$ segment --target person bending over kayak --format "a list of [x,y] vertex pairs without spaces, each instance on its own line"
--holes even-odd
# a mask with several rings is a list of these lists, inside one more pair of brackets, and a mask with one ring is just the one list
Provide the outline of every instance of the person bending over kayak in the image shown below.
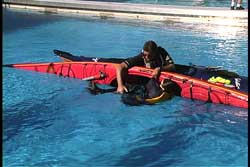
[[[248,93],[248,81],[247,77],[239,76],[239,74],[225,70],[221,69],[218,67],[199,66],[191,64],[190,66],[180,65],[176,64],[175,67],[175,72],[186,75],[196,78],[204,80],[208,80],[209,82],[213,82],[215,83],[219,81],[214,80],[219,78],[217,77],[221,77],[225,79],[230,81],[229,85],[227,84],[224,86],[230,87],[234,87],[238,90]],[[106,62],[119,64],[123,62],[128,59],[122,58],[103,58],[93,57],[79,56],[75,56],[70,53],[58,50],[54,50],[54,53],[65,61],[80,61],[101,62]],[[221,80],[219,83],[221,84]]]
[[149,68],[154,69],[153,74],[152,73],[153,78],[158,78],[160,74],[161,71],[173,71],[175,70],[175,66],[173,60],[165,49],[160,46],[156,46],[158,45],[153,41],[151,40],[144,43],[143,49],[140,54],[134,57],[129,58],[124,61],[118,65],[116,70],[117,76],[117,82],[118,86],[117,89],[117,93],[123,93],[124,91],[128,91],[124,84],[123,79],[123,75],[125,70],[133,67],[134,66],[140,66]]

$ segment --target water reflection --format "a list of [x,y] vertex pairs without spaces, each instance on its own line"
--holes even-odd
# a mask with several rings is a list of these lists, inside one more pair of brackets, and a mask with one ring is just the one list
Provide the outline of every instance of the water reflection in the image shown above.
[[[131,3],[136,3],[153,4],[170,5],[187,6],[195,6],[212,7],[228,7],[229,10],[230,5],[230,1],[226,0],[188,0],[175,0],[177,1],[169,0],[94,0],[95,1],[110,2],[114,2]],[[248,3],[247,1],[243,1],[243,7],[248,7]],[[93,1],[92,0],[88,0],[91,1]]]
[[[208,113],[216,112],[216,115],[220,117],[225,120],[220,120],[223,122],[227,122],[229,119],[232,122],[242,124],[240,123],[244,122],[248,120],[248,110],[243,108],[236,107],[220,104],[207,103],[202,101],[194,100],[193,101],[189,99],[184,99],[178,103],[181,105],[183,109],[181,112],[187,115],[200,114],[204,114],[205,116],[207,112]],[[192,101],[192,103],[189,102]]]
[[[131,146],[136,147],[129,151],[126,155],[122,156],[120,160],[114,166],[144,166],[158,161],[160,166],[164,164],[165,166],[177,164],[182,162],[182,158],[177,158],[182,156],[182,151],[188,148],[188,147],[192,147],[192,139],[190,139],[186,133],[182,124],[183,123],[175,125],[171,128],[167,127],[162,127],[163,132],[159,132],[159,127],[147,130],[145,133],[146,136],[141,136],[139,140]],[[164,158],[164,160],[160,161],[164,155],[170,155],[169,158]],[[178,152],[179,156],[173,156]]]

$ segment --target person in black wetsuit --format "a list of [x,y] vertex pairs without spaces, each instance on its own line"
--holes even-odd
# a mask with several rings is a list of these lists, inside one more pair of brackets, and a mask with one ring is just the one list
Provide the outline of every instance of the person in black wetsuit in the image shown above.
[[149,68],[154,69],[152,76],[154,78],[158,78],[161,71],[173,71],[175,70],[175,66],[173,60],[165,49],[157,45],[154,41],[150,40],[150,41],[145,42],[142,52],[137,55],[137,56],[129,58],[124,61],[117,66],[117,81],[118,85],[117,89],[117,93],[123,93],[124,91],[128,91],[123,82],[123,73],[125,70],[130,68],[134,66],[140,66]]
[[116,92],[119,93],[123,93],[124,91],[128,92],[127,88],[126,87],[123,82],[123,72],[127,69],[131,68],[134,66],[139,66],[154,69],[152,76],[154,78],[158,79],[159,76],[161,71],[174,71],[175,69],[175,65],[173,60],[169,54],[165,49],[160,46],[156,46],[158,45],[153,41],[151,40],[144,43],[143,50],[136,56],[125,59],[113,58],[99,58],[80,56],[75,56],[69,53],[60,51],[58,50],[54,50],[54,54],[61,56],[67,61],[67,58],[72,61],[88,61],[101,62],[105,62],[120,63],[117,67],[117,80],[118,86]]

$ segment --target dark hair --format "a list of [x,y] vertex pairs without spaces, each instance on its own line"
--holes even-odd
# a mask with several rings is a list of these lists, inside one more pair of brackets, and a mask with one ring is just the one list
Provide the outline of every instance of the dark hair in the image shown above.
[[150,53],[151,54],[153,54],[157,52],[157,44],[153,41],[152,40],[145,42],[145,43],[143,47],[143,51],[144,50]]

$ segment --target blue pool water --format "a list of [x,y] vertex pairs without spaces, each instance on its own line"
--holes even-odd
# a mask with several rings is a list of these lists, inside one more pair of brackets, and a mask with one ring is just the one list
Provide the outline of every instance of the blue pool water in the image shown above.
[[[152,4],[170,5],[185,6],[197,6],[208,7],[225,7],[229,8],[231,4],[231,1],[229,0],[96,0],[94,1],[112,2],[130,3],[135,3]],[[242,5],[244,8],[248,8],[248,1],[244,0],[242,1]]]
[[[3,166],[8,167],[34,166],[39,167],[58,166],[62,167],[93,166],[171,166],[175,167],[190,166],[247,166],[248,142],[248,110],[229,106],[212,104],[176,97],[171,100],[151,106],[132,107],[124,105],[120,100],[120,95],[111,93],[95,96],[90,94],[86,91],[87,83],[83,81],[32,72],[3,68]],[[4,11],[3,22],[3,63],[46,62],[60,61],[58,57],[54,56],[52,50],[57,49],[65,50],[77,55],[87,55],[101,57],[121,57],[134,56],[140,51],[144,41],[152,39],[169,51],[176,63],[187,64],[191,62],[195,64],[220,66],[243,75],[248,76],[247,51],[248,34],[245,28],[189,25],[178,24],[133,22],[118,20],[103,20],[96,18],[86,18],[50,15],[17,11]]]

